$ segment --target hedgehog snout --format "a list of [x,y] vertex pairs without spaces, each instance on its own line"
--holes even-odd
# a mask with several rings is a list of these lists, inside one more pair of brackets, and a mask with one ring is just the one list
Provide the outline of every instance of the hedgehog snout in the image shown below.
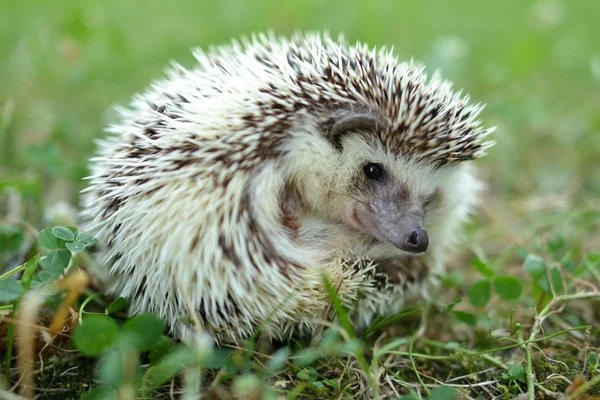
[[421,253],[426,251],[428,247],[429,242],[427,233],[425,229],[417,228],[410,231],[406,236],[405,245],[407,250],[414,253]]
[[368,208],[361,204],[357,206],[353,207],[346,220],[349,225],[362,233],[370,235],[383,242],[389,243],[403,251],[411,253],[422,253],[427,250],[429,243],[428,235],[423,223],[423,214],[420,208],[413,206],[401,205],[394,202],[387,202],[387,204],[373,204]]
[[426,230],[423,226],[421,222],[410,216],[402,216],[396,219],[380,221],[373,235],[378,239],[389,243],[401,250],[410,253],[422,253],[427,250],[429,243],[428,235]]

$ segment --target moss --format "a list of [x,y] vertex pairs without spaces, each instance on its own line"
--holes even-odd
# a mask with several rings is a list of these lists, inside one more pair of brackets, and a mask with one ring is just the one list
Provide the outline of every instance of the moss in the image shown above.
[[63,400],[78,399],[94,385],[94,370],[95,360],[81,357],[71,358],[67,360],[55,357],[53,359],[45,361],[44,369],[36,376],[36,386],[39,388],[38,393],[44,400]]

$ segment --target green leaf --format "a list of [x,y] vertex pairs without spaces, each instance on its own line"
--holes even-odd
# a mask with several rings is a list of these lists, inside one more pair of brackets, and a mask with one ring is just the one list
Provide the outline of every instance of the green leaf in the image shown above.
[[282,398],[283,397],[279,396],[277,391],[276,391],[272,388],[268,386],[264,386],[261,388],[262,394],[261,392],[262,400],[277,400]]
[[96,243],[97,243],[97,241],[92,235],[82,232],[83,233],[79,233],[76,238],[77,240],[78,241],[86,244],[87,245],[92,245]]
[[290,349],[287,347],[283,347],[274,353],[273,353],[271,358],[266,365],[267,369],[273,373],[276,373],[282,370],[287,360],[290,355]]
[[431,392],[427,398],[427,400],[450,400],[457,399],[461,398],[458,391],[453,388],[449,387],[440,387],[435,389]]
[[490,278],[494,276],[494,272],[492,268],[491,268],[481,260],[479,259],[473,259],[472,262],[473,267],[481,274],[486,277]]
[[318,350],[324,353],[335,353],[340,347],[344,340],[338,332],[332,329],[328,329],[323,332],[322,337],[318,345]]
[[576,262],[567,257],[563,257],[562,261],[561,259],[561,264],[562,264],[565,270],[573,274],[576,274],[579,266]]
[[489,302],[491,295],[491,283],[487,280],[481,280],[473,285],[469,288],[468,293],[469,300],[472,305],[476,307],[480,307],[484,306]]
[[452,341],[445,343],[445,348],[451,350],[455,350],[459,348],[460,346],[461,345],[457,342]]
[[356,354],[362,351],[364,347],[364,343],[361,340],[357,339],[352,339],[342,343],[341,349],[340,349],[342,353],[347,353]]
[[452,311],[456,305],[462,302],[462,298],[458,297],[457,298],[447,305],[445,309],[445,313],[448,313]]
[[17,299],[22,295],[23,291],[23,287],[20,281],[13,279],[0,280],[0,302],[10,302]]
[[65,226],[56,226],[52,228],[52,234],[56,237],[60,239],[62,239],[68,242],[74,241],[76,236],[74,232],[72,230]]
[[102,315],[89,315],[84,320],[82,324],[76,328],[73,336],[76,346],[84,355],[91,356],[96,356],[114,345],[119,336],[119,329],[116,322],[112,318]]
[[596,266],[600,267],[600,252],[591,252],[585,256],[585,261],[591,266]]
[[117,400],[118,398],[116,389],[111,388],[104,386],[100,386],[93,388],[90,392],[84,393],[81,397],[82,400]]
[[68,249],[74,253],[77,253],[82,251],[86,248],[86,244],[82,242],[67,242],[65,245],[67,249]]
[[143,352],[150,350],[154,344],[156,344],[161,338],[164,328],[164,324],[162,320],[151,314],[140,314],[126,321],[124,325],[124,330],[132,334],[133,344],[138,351]]
[[[16,251],[21,247],[25,237],[22,226],[0,223],[0,254],[9,252]],[[0,185],[0,192],[2,192],[1,183]]]
[[111,314],[121,310],[127,307],[128,305],[127,300],[122,297],[118,297],[118,298],[111,302],[109,306],[105,310],[107,314]]
[[102,382],[112,387],[118,387],[121,383],[123,379],[124,366],[123,353],[120,351],[115,351],[113,350],[108,352],[100,358],[97,368],[99,377]]
[[523,265],[524,270],[532,275],[537,276],[545,273],[545,267],[544,260],[539,257],[540,256],[529,254],[526,258]]
[[472,326],[476,325],[477,321],[476,317],[474,314],[466,312],[453,310],[452,313],[458,320]]
[[507,364],[507,371],[501,375],[503,379],[513,381],[517,380],[524,383],[526,382],[525,375],[525,369],[522,365],[518,364]]
[[566,290],[563,284],[563,278],[561,272],[558,268],[552,268],[550,276],[552,281],[555,292],[559,295],[564,294]]
[[39,278],[42,283],[50,283],[55,281],[60,278],[60,273],[55,272],[51,270],[44,270],[39,272]]
[[554,253],[558,253],[560,251],[565,249],[566,244],[566,240],[564,236],[564,235],[561,234],[557,232],[553,238],[547,241],[547,243],[548,249]]
[[[555,293],[560,294],[564,293],[564,289],[561,275],[560,271],[556,268],[551,268],[549,273]],[[545,273],[537,280],[536,284],[540,286],[546,293],[551,294],[552,292],[548,278],[547,274]]]
[[51,252],[47,254],[47,256],[40,260],[39,266],[43,269],[50,269],[51,261],[52,258],[54,254],[54,252]]
[[304,348],[296,353],[293,359],[293,364],[298,367],[303,367],[311,364],[318,359],[320,355],[318,351],[312,348]]
[[234,399],[235,398],[249,398],[252,393],[256,391],[261,386],[261,382],[257,376],[250,373],[246,373],[237,377],[236,377],[231,386]]
[[161,385],[168,381],[185,368],[193,364],[196,360],[196,354],[184,345],[178,345],[176,349],[168,354],[155,366],[151,366],[147,371],[145,375],[146,384],[153,388]]
[[70,261],[71,257],[71,252],[66,249],[58,249],[54,254],[50,266],[53,271],[61,271],[65,269],[68,265]]
[[456,271],[451,271],[453,272],[449,272],[443,276],[443,284],[447,287],[454,288],[459,287],[463,287],[464,283],[464,278],[460,272]]
[[153,366],[157,365],[174,347],[172,339],[166,336],[161,336],[158,342],[154,345],[150,351],[149,355],[150,361],[150,365]]
[[204,356],[200,361],[200,367],[208,369],[217,369],[222,367],[232,360],[231,359],[232,350],[228,349],[222,349],[216,350],[212,349],[209,353]]
[[502,298],[505,300],[514,300],[518,299],[521,295],[522,291],[522,286],[519,280],[513,277],[509,276],[499,276],[493,279],[493,283],[495,292]]
[[305,367],[304,369],[300,370],[296,375],[299,379],[308,381],[310,378],[310,376],[308,371]]
[[25,291],[29,290],[30,286],[40,262],[41,257],[40,253],[36,255],[27,261],[25,267],[21,280],[20,280]]
[[58,239],[52,233],[52,228],[47,228],[40,231],[38,238],[38,243],[44,248],[53,250],[59,248],[60,243]]
[[[56,273],[60,274],[62,273],[64,269],[62,266],[62,262],[59,262],[53,266],[52,261],[56,254],[57,250],[48,253],[45,258],[41,260],[39,266],[40,264],[41,269],[47,271]],[[69,251],[65,249],[64,249],[61,249],[67,252]]]

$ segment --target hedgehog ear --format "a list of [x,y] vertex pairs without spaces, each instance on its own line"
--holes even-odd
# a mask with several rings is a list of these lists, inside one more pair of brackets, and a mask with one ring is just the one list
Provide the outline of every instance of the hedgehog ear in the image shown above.
[[356,113],[358,114],[353,114],[343,117],[333,124],[329,133],[329,140],[337,149],[341,149],[341,139],[345,134],[359,130],[364,130],[373,131],[385,128],[387,125],[384,121],[375,115],[364,113]]

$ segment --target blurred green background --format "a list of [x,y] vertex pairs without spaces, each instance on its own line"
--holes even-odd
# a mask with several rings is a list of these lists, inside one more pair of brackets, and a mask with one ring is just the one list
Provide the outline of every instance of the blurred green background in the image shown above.
[[[259,0],[183,1],[137,1],[1,0],[0,5],[0,218],[27,220],[40,228],[45,210],[62,200],[75,207],[86,171],[86,161],[94,152],[94,139],[100,137],[113,115],[112,105],[125,104],[134,92],[142,90],[154,79],[160,78],[172,58],[189,67],[194,63],[189,49],[228,42],[232,38],[269,29],[284,36],[296,31],[328,29],[333,35],[343,31],[350,41],[361,40],[373,45],[393,45],[401,59],[416,58],[426,63],[430,72],[437,68],[475,100],[489,104],[482,115],[487,125],[497,125],[497,144],[480,164],[491,189],[486,197],[487,204],[496,214],[512,216],[541,210],[546,213],[568,209],[597,209],[600,183],[600,1],[517,0],[501,1],[288,1]],[[591,222],[598,221],[598,213],[593,213]]]

